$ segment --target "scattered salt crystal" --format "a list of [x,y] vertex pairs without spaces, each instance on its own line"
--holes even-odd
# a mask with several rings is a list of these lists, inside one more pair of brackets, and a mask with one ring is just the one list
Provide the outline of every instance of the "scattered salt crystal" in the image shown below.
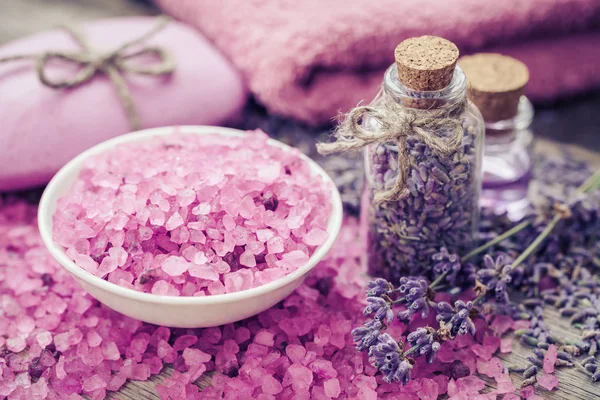
[[274,337],[273,333],[265,330],[262,330],[255,335],[254,342],[268,347],[272,347],[274,344]]
[[418,392],[419,399],[424,400],[437,400],[440,393],[438,383],[431,379],[423,378],[421,382],[420,388]]
[[521,389],[520,394],[524,399],[530,399],[535,393],[535,388],[531,385],[529,386],[527,386]]
[[509,375],[507,374],[500,374],[495,377],[496,383],[497,381],[496,387],[498,395],[499,394],[511,393],[515,391],[515,387]]
[[537,383],[544,388],[548,390],[552,390],[556,387],[557,387],[559,382],[557,377],[553,375],[549,374],[545,374],[537,378]]
[[530,324],[530,321],[526,320],[517,320],[512,323],[512,330],[526,329],[529,328]]
[[191,348],[187,348],[183,350],[183,358],[187,366],[190,367],[196,366],[210,361],[211,357],[210,355],[205,353],[200,350]]
[[549,347],[544,355],[543,363],[543,367],[544,371],[548,374],[552,374],[554,372],[555,364],[557,360],[558,352],[556,345],[553,344],[549,346]]
[[481,391],[485,386],[485,382],[479,378],[475,376],[471,375],[466,377],[460,378],[456,381],[456,386],[459,391],[463,391],[467,393],[475,393]]
[[511,353],[512,351],[512,345],[513,341],[512,338],[503,338],[505,339],[501,339],[500,348],[500,352],[503,353]]
[[193,335],[184,335],[179,337],[174,341],[173,348],[177,351],[181,351],[187,348],[192,346],[198,341],[198,337]]

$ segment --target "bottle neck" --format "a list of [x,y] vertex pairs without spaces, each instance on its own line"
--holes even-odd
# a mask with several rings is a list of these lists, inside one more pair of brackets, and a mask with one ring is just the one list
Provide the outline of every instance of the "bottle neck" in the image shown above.
[[499,121],[485,121],[486,135],[489,139],[494,138],[498,141],[506,140],[510,140],[511,137],[515,137],[520,131],[528,130],[533,122],[534,112],[532,104],[525,96],[520,96],[517,113],[513,118]]
[[392,64],[386,71],[382,87],[383,94],[388,98],[408,108],[421,109],[425,110],[449,106],[465,100],[467,91],[467,82],[466,77],[460,67],[456,66],[451,83],[443,89],[435,91],[420,91],[411,89],[406,86],[399,80],[396,65]]

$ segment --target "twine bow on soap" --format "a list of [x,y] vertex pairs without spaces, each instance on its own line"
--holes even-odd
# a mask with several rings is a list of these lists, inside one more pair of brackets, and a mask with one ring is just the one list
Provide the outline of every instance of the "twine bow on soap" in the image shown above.
[[[460,149],[464,134],[462,124],[458,117],[466,107],[466,99],[440,109],[418,110],[408,109],[393,101],[384,101],[382,105],[376,107],[368,106],[360,106],[351,110],[334,132],[335,142],[316,144],[320,154],[358,150],[375,143],[396,143],[398,148],[398,175],[394,186],[388,190],[380,191],[375,194],[375,201],[379,202],[403,199],[409,192],[407,186],[408,172],[412,163],[406,147],[406,141],[408,137],[416,137],[440,156],[448,156]],[[376,129],[370,130],[362,126],[369,117],[375,119],[379,125]]]
[[[155,46],[147,46],[131,52],[126,52],[132,47],[145,41],[163,29],[170,22],[169,18],[159,17],[157,23],[150,31],[135,39],[131,40],[108,52],[102,52],[93,48],[84,35],[72,26],[66,26],[60,27],[66,31],[81,48],[81,51],[48,51],[38,54],[0,57],[0,63],[34,58],[37,75],[43,85],[56,89],[62,89],[75,88],[90,81],[98,74],[103,73],[107,75],[114,85],[123,105],[131,130],[140,130],[141,125],[132,96],[122,75],[124,72],[143,75],[152,75],[156,76],[169,74],[174,71],[175,64],[169,51]],[[46,67],[51,60],[61,60],[79,65],[81,69],[75,76],[67,78],[55,80],[50,79],[46,72]],[[130,59],[145,55],[155,55],[159,59],[158,63],[148,66],[132,63]]]

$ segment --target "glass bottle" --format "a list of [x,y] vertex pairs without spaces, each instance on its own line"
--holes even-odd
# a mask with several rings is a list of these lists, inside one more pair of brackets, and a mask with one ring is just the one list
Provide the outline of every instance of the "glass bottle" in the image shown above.
[[532,148],[533,136],[530,128],[534,113],[532,105],[523,94],[529,79],[529,71],[525,64],[512,57],[496,53],[478,53],[460,58],[458,64],[465,72],[469,81],[468,98],[477,105],[483,116],[486,128],[483,165],[483,178],[481,202],[482,207],[489,209],[498,214],[507,213],[511,219],[518,220],[526,214],[529,204],[527,194],[532,172]]
[[[361,205],[361,232],[366,251],[363,259],[371,276],[379,276],[396,281],[402,276],[413,275],[435,277],[430,269],[432,256],[445,246],[450,253],[457,253],[469,249],[478,226],[484,125],[481,114],[471,102],[467,101],[466,107],[460,114],[451,116],[459,119],[462,124],[464,134],[461,147],[449,155],[437,154],[417,137],[408,137],[405,142],[411,162],[408,173],[408,194],[396,200],[377,202],[374,197],[378,191],[389,189],[394,184],[398,174],[398,143],[378,143],[367,146],[365,150],[365,182]],[[466,99],[467,91],[467,79],[459,67],[454,68],[450,84],[440,90],[428,91],[413,90],[400,81],[396,65],[392,65],[386,71],[381,90],[370,105],[376,109],[387,101],[395,102],[407,110],[413,110],[420,116],[425,116],[435,110],[447,108]],[[363,122],[363,126],[371,130],[378,130],[380,122],[371,118]],[[431,135],[445,136],[446,132],[430,132]]]
[[494,122],[485,122],[486,134],[484,150],[482,195],[481,200],[482,207],[487,208],[498,214],[506,213],[513,220],[518,220],[525,216],[529,206],[528,189],[532,174],[533,135],[531,129],[534,113],[532,105],[524,95],[520,97],[517,114],[513,118]]

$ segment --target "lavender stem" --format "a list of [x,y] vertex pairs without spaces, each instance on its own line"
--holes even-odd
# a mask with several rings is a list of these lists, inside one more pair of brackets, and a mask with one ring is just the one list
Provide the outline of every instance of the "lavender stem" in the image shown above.
[[479,247],[473,250],[464,256],[462,257],[462,261],[466,261],[476,255],[481,253],[490,247],[500,242],[521,231],[527,227],[532,223],[532,220],[528,220],[522,222],[504,233],[491,240]]
[[413,352],[419,349],[420,346],[419,345],[415,345],[410,348],[403,354],[405,357],[412,353]]

